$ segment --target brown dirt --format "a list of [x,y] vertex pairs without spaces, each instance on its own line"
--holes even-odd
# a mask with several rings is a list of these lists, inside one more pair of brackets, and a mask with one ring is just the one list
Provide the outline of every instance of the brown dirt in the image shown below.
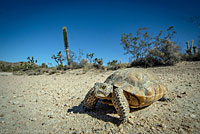
[[84,74],[83,75],[83,70],[74,70],[68,71],[64,74],[54,75],[26,76],[24,75],[20,76],[12,75],[8,73],[0,74],[0,133],[4,134],[11,133],[71,133],[75,134],[88,133],[101,133],[110,134],[123,133],[128,134],[159,133],[169,134],[178,133],[182,134],[187,133],[196,134],[200,132],[200,62],[183,62],[171,67],[161,67],[151,68],[147,69],[154,72],[169,89],[169,97],[173,100],[169,102],[162,102],[158,101],[148,107],[141,109],[132,109],[129,117],[133,124],[116,125],[119,118],[114,108],[109,106],[98,103],[96,107],[96,111],[90,112],[85,112],[82,108],[82,102],[86,94],[95,82],[103,82],[113,71],[102,72],[96,71],[90,71]]

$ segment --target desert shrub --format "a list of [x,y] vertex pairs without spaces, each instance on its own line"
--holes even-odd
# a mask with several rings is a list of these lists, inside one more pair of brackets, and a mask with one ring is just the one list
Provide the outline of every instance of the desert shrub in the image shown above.
[[1,64],[0,69],[1,71],[6,72],[12,72],[12,66],[11,65],[7,65]]
[[101,57],[100,59],[96,58],[95,57],[93,66],[98,69],[102,69],[103,67],[103,59]]
[[136,67],[134,66],[139,67],[150,67],[154,66],[156,65],[154,64],[159,65],[159,61],[156,60],[158,59],[151,57],[153,56],[148,55],[144,58],[146,59],[137,59],[131,62],[130,66],[132,66]]
[[147,57],[147,61],[149,62],[153,62],[154,65],[152,66],[161,65],[174,65],[181,60],[181,58],[179,50],[180,47],[179,46],[174,44],[175,43],[168,40],[166,40],[164,44],[158,48],[155,48],[149,51],[149,53]]
[[79,64],[80,68],[81,68],[85,67],[88,63],[88,60],[84,59],[82,59]]
[[48,68],[48,65],[46,63],[42,63],[41,66],[43,68]]
[[13,72],[22,70],[23,68],[19,65],[17,66],[13,66],[12,70],[13,68]]
[[63,64],[59,64],[56,68],[57,70],[61,70],[65,67],[64,66]]
[[116,66],[118,61],[116,60],[112,60],[112,61],[107,63],[109,67],[110,66]]
[[108,68],[107,66],[108,70],[115,70],[123,68],[127,68],[131,66],[130,65],[129,63],[122,63],[120,62],[119,64],[117,60],[113,60],[113,61],[106,63],[108,64]]
[[173,26],[169,26],[167,30],[167,34],[164,34],[161,30],[158,35],[154,37],[150,34],[147,32],[147,28],[139,28],[136,33],[136,36],[132,36],[132,33],[128,34],[122,34],[121,41],[121,45],[123,45],[125,52],[125,54],[131,54],[131,59],[130,57],[131,65],[132,66],[138,66],[149,67],[161,65],[173,65],[180,61],[180,59],[179,46],[174,42],[172,40],[173,37],[176,32],[173,28]]
[[52,68],[48,71],[49,75],[53,75],[53,74],[57,73],[57,70],[53,68]]
[[76,69],[81,68],[79,64],[79,63],[73,61],[73,62],[70,63],[69,69]]
[[94,68],[93,64],[91,63],[89,63],[84,66],[83,67],[83,73],[85,73],[89,71],[89,70]]

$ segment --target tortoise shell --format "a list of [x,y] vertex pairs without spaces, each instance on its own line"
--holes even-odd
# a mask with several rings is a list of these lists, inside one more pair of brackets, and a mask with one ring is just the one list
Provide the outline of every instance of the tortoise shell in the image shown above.
[[[167,92],[167,88],[161,83],[157,77],[150,72],[145,69],[137,68],[130,68],[132,69],[127,69],[115,72],[106,79],[104,83],[107,83],[113,85],[114,88],[122,88],[125,96],[127,99],[130,107],[136,108],[141,107],[147,106],[158,100],[164,96]],[[106,103],[107,104],[112,105],[111,102],[107,101],[102,101],[102,103]]]

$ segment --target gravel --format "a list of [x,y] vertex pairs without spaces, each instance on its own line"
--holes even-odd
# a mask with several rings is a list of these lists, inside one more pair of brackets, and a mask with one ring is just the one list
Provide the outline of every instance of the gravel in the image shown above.
[[119,117],[113,107],[98,103],[95,111],[85,112],[82,108],[82,102],[86,94],[95,82],[102,82],[115,71],[107,71],[103,72],[92,70],[85,73],[82,69],[73,70],[69,70],[62,74],[32,76],[22,75],[19,76],[8,73],[0,73],[0,133],[4,134],[17,133],[28,133],[32,134],[45,133],[49,134],[51,133],[88,134],[92,133],[97,134],[115,134],[120,133],[128,134],[163,133],[167,134],[172,133],[187,133],[198,134],[200,131],[200,89],[200,62],[183,62],[171,67],[163,67],[147,68],[156,74],[160,79],[169,89],[169,96],[172,100],[169,102],[162,102],[158,101],[148,107],[138,110],[132,109],[129,118],[133,125],[127,124],[117,125]]

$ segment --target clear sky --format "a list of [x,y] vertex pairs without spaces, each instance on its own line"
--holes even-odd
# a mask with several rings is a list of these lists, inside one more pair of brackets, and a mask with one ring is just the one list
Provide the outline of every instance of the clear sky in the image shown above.
[[164,30],[169,26],[173,25],[177,33],[175,40],[179,44],[184,48],[186,40],[197,40],[197,36],[200,34],[200,30],[196,26],[189,22],[189,18],[193,16],[200,16],[200,0],[89,0],[12,0],[0,0],[0,60],[12,62],[25,61],[28,56],[33,56],[37,59],[39,64],[44,63],[42,62],[55,64],[55,61],[50,57],[60,51],[64,54],[64,43],[62,29],[63,25],[67,27],[68,31],[69,49],[73,51],[78,55],[78,49],[82,49],[84,53],[95,53],[95,57],[103,58],[104,63],[115,59],[120,60],[123,62],[129,62],[129,55],[124,55],[123,47],[120,45],[121,33],[135,33],[139,27],[148,27],[150,32],[157,34],[160,30]]

